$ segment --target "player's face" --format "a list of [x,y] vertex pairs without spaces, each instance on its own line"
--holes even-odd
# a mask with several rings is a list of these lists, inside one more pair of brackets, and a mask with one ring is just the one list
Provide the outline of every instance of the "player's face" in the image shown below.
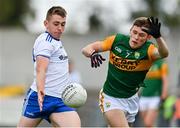
[[45,24],[46,29],[54,38],[59,39],[64,31],[65,30],[66,18],[65,16],[64,18],[58,15],[53,15],[49,17],[49,19],[44,21],[44,26]]
[[129,43],[131,47],[131,48],[136,49],[140,47],[146,42],[148,38],[148,34],[146,32],[142,31],[141,27],[135,26],[133,26],[130,31],[130,39]]

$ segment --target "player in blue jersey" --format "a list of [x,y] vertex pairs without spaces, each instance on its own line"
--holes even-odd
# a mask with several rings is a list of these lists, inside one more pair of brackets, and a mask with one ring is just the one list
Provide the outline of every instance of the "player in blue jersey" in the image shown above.
[[34,71],[34,81],[31,86],[26,96],[24,101],[22,115],[19,122],[18,127],[33,127],[38,126],[42,119],[45,119],[51,123],[55,127],[80,127],[81,123],[79,116],[75,110],[65,105],[62,100],[61,97],[62,92],[67,85],[68,85],[69,79],[68,57],[60,39],[61,36],[64,31],[66,22],[66,13],[65,9],[59,6],[54,6],[48,10],[44,24],[47,32],[42,33],[36,40],[33,49]]

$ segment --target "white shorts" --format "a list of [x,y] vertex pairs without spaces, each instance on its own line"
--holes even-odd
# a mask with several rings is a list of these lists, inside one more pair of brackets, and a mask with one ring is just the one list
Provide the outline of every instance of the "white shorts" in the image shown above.
[[109,111],[109,110],[118,109],[124,111],[128,122],[131,123],[135,121],[135,117],[138,112],[139,104],[139,98],[137,94],[136,94],[129,98],[117,98],[107,95],[101,91],[99,97],[99,106],[101,110],[103,113]]
[[139,103],[140,109],[139,107],[140,111],[145,111],[151,109],[158,109],[160,101],[160,97],[156,96],[152,97],[142,97],[144,96],[140,97],[140,102]]

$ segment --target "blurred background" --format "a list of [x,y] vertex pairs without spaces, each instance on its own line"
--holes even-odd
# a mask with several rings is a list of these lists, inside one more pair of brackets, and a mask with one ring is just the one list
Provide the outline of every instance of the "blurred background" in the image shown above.
[[[169,67],[169,94],[176,96],[179,89],[180,83],[177,81],[180,81],[180,0],[100,0],[26,0],[0,0],[0,126],[16,126],[20,116],[21,112],[24,95],[31,84],[33,80],[33,67],[32,54],[31,54],[34,41],[39,34],[45,30],[43,23],[48,9],[54,5],[58,5],[62,6],[67,10],[68,14],[66,27],[66,31],[62,37],[63,44],[69,56],[74,62],[76,70],[80,73],[82,85],[87,89],[88,95],[88,101],[84,106],[78,109],[78,111],[82,120],[82,126],[88,127],[89,126],[93,127],[98,126],[100,127],[107,126],[98,107],[98,92],[102,87],[107,74],[107,67],[108,61],[106,61],[101,67],[93,70],[90,66],[90,60],[81,54],[81,49],[86,45],[94,41],[104,39],[107,35],[112,35],[118,32],[128,34],[134,18],[141,16],[155,16],[159,18],[162,23],[161,33],[166,40],[170,51],[170,54],[167,60]],[[51,126],[46,122],[42,122],[41,126]],[[108,53],[103,53],[103,56],[108,60]],[[141,122],[137,120],[136,126],[140,126]],[[173,119],[171,125],[174,126]]]

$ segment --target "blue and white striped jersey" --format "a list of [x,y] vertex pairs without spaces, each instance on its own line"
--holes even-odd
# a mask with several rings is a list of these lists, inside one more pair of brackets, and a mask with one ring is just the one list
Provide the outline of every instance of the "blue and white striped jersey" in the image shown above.
[[36,77],[36,57],[39,56],[43,56],[49,58],[49,63],[48,68],[46,73],[45,88],[45,94],[47,95],[61,98],[61,94],[64,88],[68,85],[69,81],[68,62],[68,57],[66,52],[63,46],[61,41],[54,38],[47,32],[44,33],[42,33],[36,40],[33,49],[34,70],[34,80],[31,86],[31,89],[37,92]]

